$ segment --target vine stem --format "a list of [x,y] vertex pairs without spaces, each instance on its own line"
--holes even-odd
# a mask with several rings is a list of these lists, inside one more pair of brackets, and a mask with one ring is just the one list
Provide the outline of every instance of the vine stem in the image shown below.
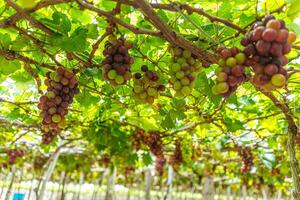
[[294,134],[290,131],[289,130],[288,137],[288,141],[287,146],[289,154],[290,160],[290,165],[292,177],[293,183],[293,189],[292,193],[293,199],[298,200],[300,199],[300,186],[299,171],[298,162],[296,158],[295,149]]
[[290,160],[291,176],[292,174],[293,185],[292,196],[294,200],[300,200],[300,186],[299,169],[298,162],[297,158],[296,158],[294,137],[298,134],[298,128],[296,124],[295,123],[294,118],[287,103],[281,103],[271,92],[267,92],[263,90],[260,88],[256,87],[257,90],[261,92],[271,100],[277,108],[279,108],[284,115],[288,124],[288,130],[289,128],[288,134],[288,138],[287,149],[289,154]]

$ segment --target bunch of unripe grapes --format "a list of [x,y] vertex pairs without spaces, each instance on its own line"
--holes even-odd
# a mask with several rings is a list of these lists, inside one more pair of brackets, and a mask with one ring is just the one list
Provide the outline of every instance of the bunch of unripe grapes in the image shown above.
[[131,42],[127,41],[122,37],[121,36],[118,40],[114,35],[110,36],[108,41],[106,44],[106,49],[102,52],[105,57],[104,61],[102,62],[103,66],[103,74],[104,78],[110,82],[110,84],[114,86],[119,85],[123,85],[127,83],[127,82],[131,77],[130,66],[134,63],[134,59],[129,55],[128,50],[132,48],[133,46]]
[[251,149],[247,147],[243,147],[239,146],[237,148],[236,146],[239,156],[241,157],[242,161],[242,165],[240,169],[240,170],[242,173],[246,173],[250,171],[253,165],[253,159],[254,159]]
[[238,85],[242,84],[246,79],[246,76],[244,72],[245,67],[246,55],[237,48],[233,47],[234,48],[229,48],[221,47],[216,51],[220,54],[221,58],[218,63],[219,67],[216,72],[217,78],[216,77],[217,84],[213,86],[212,91],[214,95],[220,94],[225,97],[227,97],[237,89]]
[[15,163],[16,159],[24,157],[26,152],[24,151],[26,150],[20,149],[9,149],[7,150],[8,162],[11,166],[12,165]]
[[65,117],[68,112],[68,107],[73,101],[74,96],[79,93],[78,82],[74,73],[70,70],[68,70],[60,66],[55,72],[48,72],[46,75],[47,77],[45,81],[45,85],[47,86],[47,92],[40,98],[39,102],[38,107],[41,111],[40,116],[43,118],[41,127],[43,134],[43,143],[48,144],[52,141],[55,136],[65,127]]
[[135,73],[134,78],[133,93],[136,98],[140,101],[146,103],[152,104],[156,98],[158,98],[160,92],[164,91],[165,90],[165,86],[158,83],[159,79],[159,76],[154,72],[148,69],[149,68],[145,65],[141,66],[141,70],[144,74],[139,73]]
[[172,48],[172,59],[170,68],[170,72],[169,72],[171,77],[169,81],[173,88],[176,92],[175,96],[179,98],[183,98],[189,95],[194,87],[194,80],[197,78],[198,74],[201,70],[202,66],[201,62],[194,57],[191,52],[192,51],[185,50],[179,47],[176,47]]
[[291,50],[292,44],[296,39],[296,34],[288,30],[283,20],[276,20],[274,16],[270,15],[267,15],[262,22],[258,22],[253,25],[251,32],[242,39],[241,44],[245,47],[244,52],[249,58],[249,65],[251,65],[255,73],[253,80],[254,84],[268,91],[285,86],[287,81],[287,71],[282,67],[288,63],[288,59],[286,56]]
[[176,141],[175,145],[175,149],[169,160],[169,162],[172,166],[175,170],[176,169],[182,164],[183,160],[183,158],[181,150],[181,143],[178,141]]

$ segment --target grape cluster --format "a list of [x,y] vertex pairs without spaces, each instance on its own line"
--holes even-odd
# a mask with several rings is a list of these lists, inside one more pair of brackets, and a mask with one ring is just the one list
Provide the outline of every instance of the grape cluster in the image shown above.
[[269,91],[282,87],[286,85],[287,78],[287,71],[282,67],[288,63],[288,59],[286,56],[291,50],[292,44],[296,39],[296,34],[288,30],[283,20],[276,20],[274,16],[270,15],[267,15],[262,22],[258,22],[253,25],[251,32],[247,35],[241,40],[241,44],[245,46],[244,53],[249,57],[248,64],[252,67],[255,74],[253,78],[253,83],[259,87]]
[[101,159],[101,163],[106,167],[108,167],[111,162],[110,156],[108,154],[104,154]]
[[139,150],[143,144],[144,144],[149,147],[150,150],[152,154],[156,155],[155,168],[156,170],[161,177],[163,175],[164,167],[166,160],[163,153],[163,145],[161,136],[160,132],[152,131],[146,133],[144,130],[140,129],[136,129],[136,130],[135,134],[131,136],[131,140],[133,148],[137,150]]
[[135,170],[135,167],[133,166],[128,166],[127,167],[126,166],[124,170],[125,174],[125,178],[127,179]]
[[21,158],[25,156],[25,150],[21,149],[9,149],[7,150],[8,162],[11,166],[12,165],[15,163],[16,159]]
[[144,134],[145,134],[144,130],[138,128],[135,130],[135,134],[133,134],[130,138],[133,149],[138,150],[140,150],[142,145],[144,142]]
[[190,51],[177,47],[173,48],[172,49],[172,59],[170,68],[170,72],[171,77],[169,81],[173,88],[176,92],[176,96],[179,98],[184,98],[184,97],[189,95],[194,87],[194,81],[197,77],[202,67],[202,66],[201,62],[194,57]]
[[185,139],[180,140],[181,142],[181,149],[182,159],[184,163],[188,164],[192,163],[193,153],[195,152],[194,149],[195,144],[194,146],[192,138],[190,135],[187,135],[183,138]]
[[33,165],[34,169],[38,170],[42,169],[44,165],[45,165],[48,160],[48,158],[44,156],[39,156],[35,158],[34,161]]
[[145,134],[144,142],[150,149],[151,153],[158,157],[163,157],[163,146],[162,139],[160,133],[161,132],[154,131],[150,131]]
[[47,86],[47,91],[41,98],[40,96],[38,107],[41,111],[40,116],[43,118],[41,127],[43,134],[43,144],[49,144],[53,139],[65,126],[65,119],[64,119],[68,112],[68,107],[73,101],[74,96],[79,93],[78,82],[73,72],[62,67],[60,67],[54,72],[49,72],[46,74],[47,78],[45,81],[45,85]]
[[164,172],[164,166],[166,163],[166,159],[162,156],[158,156],[160,157],[156,157],[155,166],[155,168],[156,172],[160,175],[158,176],[163,176]]
[[250,171],[253,165],[253,160],[254,158],[250,148],[246,147],[242,147],[238,146],[237,149],[238,153],[242,160],[242,165],[240,169],[242,173],[246,173]]
[[158,98],[160,92],[164,91],[165,90],[165,86],[158,83],[159,77],[156,73],[148,69],[149,68],[145,65],[141,66],[141,71],[145,73],[143,74],[139,73],[135,73],[134,78],[133,92],[134,96],[135,97],[140,101],[146,103],[152,104],[156,98]]
[[182,164],[183,160],[181,149],[181,143],[178,141],[176,141],[175,145],[175,149],[172,155],[169,160],[169,162],[175,170],[177,168]]
[[220,54],[221,58],[218,63],[221,68],[218,68],[217,72],[216,73],[217,77],[216,82],[217,80],[217,84],[213,86],[212,90],[213,94],[220,94],[224,96],[225,97],[227,97],[237,89],[238,85],[242,84],[246,79],[246,76],[244,72],[245,67],[246,55],[237,48],[234,47],[229,49],[230,48],[220,47],[217,52]]
[[105,57],[104,61],[102,62],[103,66],[103,75],[105,79],[109,81],[112,86],[113,84],[113,86],[126,84],[126,83],[131,77],[130,68],[134,61],[134,59],[129,55],[128,50],[129,49],[133,47],[132,43],[127,41],[122,37],[121,36],[118,40],[115,36],[111,36],[109,40],[106,44],[106,49],[102,52]]
[[202,149],[200,145],[196,145],[196,144],[192,146],[192,158],[190,158],[194,161],[198,160],[202,154]]

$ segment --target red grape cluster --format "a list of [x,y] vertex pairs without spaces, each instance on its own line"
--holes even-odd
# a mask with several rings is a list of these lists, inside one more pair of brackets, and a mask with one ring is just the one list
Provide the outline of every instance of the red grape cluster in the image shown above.
[[151,153],[158,157],[163,157],[163,145],[161,137],[160,132],[154,131],[150,131],[145,134],[144,142],[150,149]]
[[181,143],[178,141],[176,141],[175,146],[175,150],[173,154],[170,158],[169,162],[173,167],[175,169],[177,168],[182,164],[183,160],[181,149]]
[[161,137],[160,132],[152,131],[146,133],[144,130],[140,129],[136,129],[136,130],[135,134],[131,136],[131,140],[133,148],[137,150],[138,150],[141,148],[142,144],[144,144],[149,147],[150,151],[156,156],[162,156],[163,154],[163,145]]
[[158,176],[163,176],[164,170],[164,166],[166,163],[166,159],[162,156],[158,156],[160,157],[156,157],[155,166],[155,168],[156,172],[160,175]]
[[154,154],[156,157],[155,166],[156,170],[161,177],[163,175],[164,167],[166,160],[164,157],[163,150],[163,145],[160,133],[155,131],[145,132],[141,129],[136,129],[136,130],[135,134],[131,137],[132,145],[134,149],[139,150],[143,144],[144,144],[149,147],[150,150],[152,154]]
[[132,43],[127,41],[122,37],[121,36],[118,40],[115,36],[111,36],[109,40],[106,44],[106,48],[103,53],[105,57],[104,61],[101,63],[105,66],[103,66],[103,75],[105,79],[109,81],[112,86],[113,84],[113,86],[126,84],[126,83],[131,77],[130,68],[134,61],[134,59],[129,55],[128,50],[129,49],[133,47]]
[[13,165],[15,162],[17,158],[21,158],[25,156],[25,150],[19,149],[9,149],[8,151],[7,149],[8,163],[11,165]]
[[254,69],[255,75],[253,78],[253,83],[258,86],[261,87],[267,91],[273,90],[277,88],[280,88],[286,85],[287,78],[287,71],[282,67],[288,63],[288,59],[286,56],[291,50],[292,44],[296,39],[296,34],[288,30],[283,20],[276,20],[274,16],[270,15],[267,15],[262,22],[258,22],[253,25],[251,32],[247,35],[241,40],[241,44],[245,47],[244,52],[249,58],[249,65]]
[[41,127],[43,134],[43,143],[48,144],[52,141],[55,136],[65,127],[65,119],[64,119],[68,112],[68,107],[73,101],[74,96],[79,93],[78,84],[76,77],[73,72],[62,67],[60,67],[54,72],[49,72],[46,74],[47,78],[45,81],[47,88],[47,92],[40,98],[39,102],[38,107],[41,111],[40,116],[43,118]]
[[220,59],[218,63],[221,68],[218,68],[217,72],[216,73],[217,77],[216,82],[217,80],[217,84],[213,86],[212,90],[213,94],[220,94],[224,96],[225,97],[227,97],[237,89],[238,85],[242,84],[246,80],[246,76],[244,72],[245,67],[246,55],[237,48],[234,47],[229,49],[230,48],[220,47],[217,52],[219,53],[222,58]]
[[141,66],[141,71],[145,73],[143,75],[140,73],[135,73],[134,78],[133,93],[136,98],[140,101],[146,103],[152,104],[154,102],[155,98],[158,98],[159,94],[159,92],[161,92],[165,90],[165,86],[158,83],[159,77],[156,73],[148,69],[149,68],[145,65]]
[[101,164],[102,162],[104,166],[107,167],[108,167],[111,162],[110,156],[108,154],[104,154],[101,159]]
[[48,160],[48,158],[44,156],[39,156],[35,158],[34,161],[33,165],[34,169],[38,170],[42,169],[44,165],[45,165]]
[[246,147],[242,147],[238,146],[237,149],[238,153],[242,160],[242,165],[240,169],[242,173],[246,173],[250,171],[253,165],[253,160],[254,158],[250,148]]
[[169,81],[173,88],[176,92],[176,96],[179,98],[183,98],[186,96],[190,95],[191,92],[194,87],[194,80],[197,78],[198,74],[201,70],[202,66],[201,62],[194,57],[191,52],[187,50],[183,50],[183,49],[179,47],[174,47],[176,48],[172,48],[172,59],[171,63],[170,72],[171,77]]
[[135,134],[133,134],[130,138],[132,145],[133,149],[138,150],[140,150],[142,145],[144,142],[144,134],[145,134],[144,130],[138,128],[135,130]]
[[124,170],[125,174],[125,178],[127,179],[135,170],[135,167],[133,166],[128,166],[127,167],[126,166]]

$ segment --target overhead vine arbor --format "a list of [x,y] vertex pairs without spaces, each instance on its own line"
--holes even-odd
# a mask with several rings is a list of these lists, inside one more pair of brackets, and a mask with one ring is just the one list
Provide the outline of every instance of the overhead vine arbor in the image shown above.
[[[298,0],[234,1],[191,1],[101,0],[5,0],[0,2],[0,150],[0,163],[4,167],[31,162],[37,157],[41,158],[37,165],[45,164],[48,152],[58,152],[62,145],[76,147],[81,151],[74,152],[74,158],[60,160],[52,154],[52,160],[58,159],[62,166],[82,160],[83,164],[98,162],[123,168],[126,175],[137,167],[153,164],[159,176],[166,176],[166,165],[170,166],[179,174],[186,172],[200,177],[204,175],[237,180],[245,186],[271,185],[300,200],[300,188],[297,144],[300,140],[299,125],[300,88],[299,69],[299,41],[296,36],[300,34],[300,5]],[[87,159],[76,159],[79,153]],[[79,169],[80,164],[73,165],[72,169]]]

